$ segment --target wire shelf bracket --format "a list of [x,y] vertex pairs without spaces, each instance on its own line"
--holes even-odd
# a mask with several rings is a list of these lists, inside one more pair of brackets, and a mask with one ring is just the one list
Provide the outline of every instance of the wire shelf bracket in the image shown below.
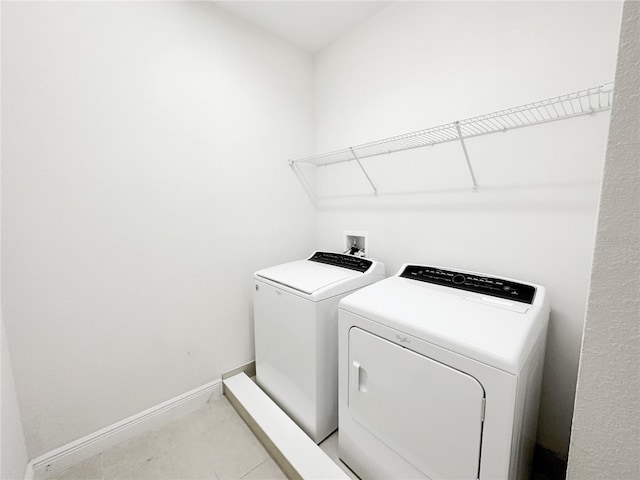
[[477,192],[478,186],[465,143],[465,139],[541,124],[587,115],[609,110],[612,104],[613,82],[602,85],[490,113],[387,138],[316,155],[289,160],[290,166],[295,169],[299,164],[309,164],[317,166],[328,166],[341,163],[356,161],[373,190],[374,194],[379,193],[361,161],[366,158],[450,142],[459,141],[461,145],[473,184],[473,191]]
[[351,153],[353,156],[354,160],[355,160],[365,176],[367,180],[373,189],[374,193],[374,195],[377,195],[377,189],[371,179],[367,172],[360,161],[353,148],[350,147]]
[[469,171],[473,184],[473,192],[478,192],[478,186],[473,169],[471,164],[462,133],[460,126],[460,122],[456,121],[454,124],[458,133],[459,140],[462,148]]

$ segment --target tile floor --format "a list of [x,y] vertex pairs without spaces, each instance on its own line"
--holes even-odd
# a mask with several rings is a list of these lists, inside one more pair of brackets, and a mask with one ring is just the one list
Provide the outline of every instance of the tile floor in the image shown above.
[[[215,480],[219,479],[248,480],[285,480],[285,476],[226,398],[222,396],[213,399],[203,407],[154,430],[149,431],[113,447],[66,470],[55,476],[48,476],[46,472],[38,472],[33,480]],[[338,432],[335,432],[319,445],[325,453],[353,480],[359,479],[338,457]],[[534,471],[532,480],[564,479],[564,475],[550,476]]]
[[[203,407],[154,430],[149,431],[113,447],[66,470],[55,476],[48,476],[46,472],[38,472],[33,480],[239,480],[285,480],[285,476],[226,398],[222,396],[213,399]],[[319,444],[323,451],[353,480],[359,479],[338,457],[338,431]],[[534,471],[532,480],[564,479],[564,475],[550,476]]]
[[181,480],[251,479],[276,480],[287,479],[225,397],[221,396],[212,400],[205,406],[154,430],[149,431],[115,446],[53,477],[48,477],[46,472],[36,476],[35,480]]

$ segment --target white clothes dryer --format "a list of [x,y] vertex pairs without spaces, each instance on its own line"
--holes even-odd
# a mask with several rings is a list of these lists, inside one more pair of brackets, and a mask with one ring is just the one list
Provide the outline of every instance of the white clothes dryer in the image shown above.
[[420,265],[404,265],[396,275],[358,291],[341,300],[339,311],[339,457],[363,479],[528,479],[536,434],[537,416],[549,313],[550,309],[543,287],[477,273]]
[[307,259],[284,264],[258,271],[254,276],[254,318],[256,365],[256,379],[259,386],[317,443],[337,429],[338,377],[337,359],[338,355],[337,313],[339,300],[358,289],[384,278],[385,270],[382,263],[369,259],[331,252],[316,252]]

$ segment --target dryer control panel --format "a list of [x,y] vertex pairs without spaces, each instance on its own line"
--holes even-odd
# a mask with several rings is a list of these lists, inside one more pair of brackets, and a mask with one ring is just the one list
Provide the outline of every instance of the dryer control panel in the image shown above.
[[373,262],[369,260],[351,255],[328,252],[315,252],[308,260],[340,267],[358,271],[363,273],[369,269]]
[[532,286],[494,277],[490,277],[479,274],[446,270],[434,267],[415,265],[408,265],[399,276],[428,283],[430,283],[486,295],[532,304],[535,296],[536,289]]

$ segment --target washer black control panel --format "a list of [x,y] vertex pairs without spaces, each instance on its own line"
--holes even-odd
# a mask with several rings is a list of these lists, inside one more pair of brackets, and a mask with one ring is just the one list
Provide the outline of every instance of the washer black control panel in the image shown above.
[[308,260],[354,270],[361,272],[367,271],[371,266],[373,262],[369,260],[351,255],[327,252],[317,252]]
[[472,292],[531,304],[535,296],[536,289],[532,286],[498,278],[483,276],[477,274],[456,272],[428,266],[408,265],[400,275],[402,277],[420,281],[449,287]]

